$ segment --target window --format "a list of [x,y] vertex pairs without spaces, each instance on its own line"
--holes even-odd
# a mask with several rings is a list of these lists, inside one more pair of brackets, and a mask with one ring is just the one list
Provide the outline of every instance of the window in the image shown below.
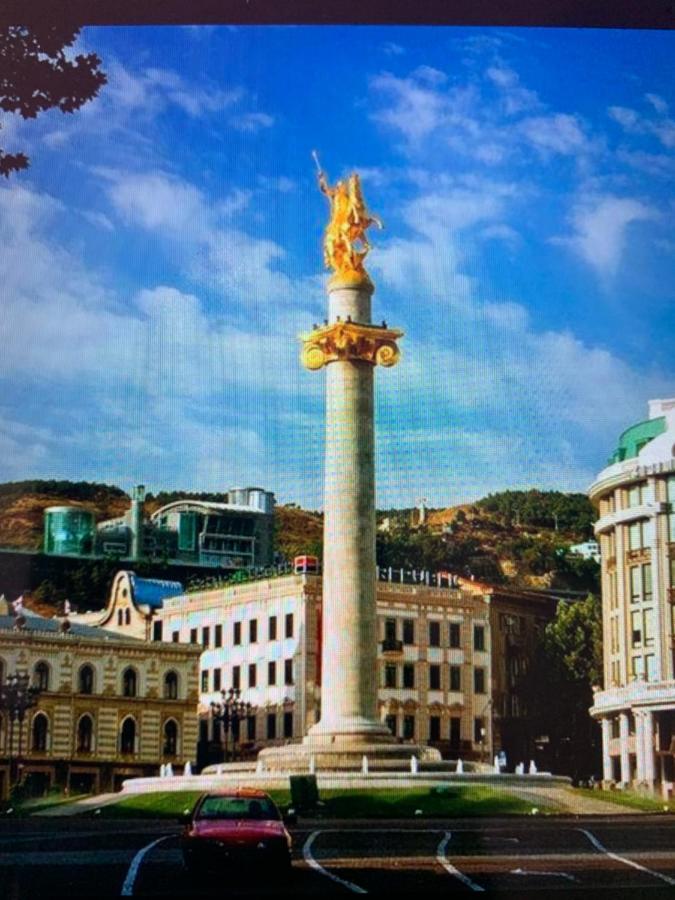
[[175,671],[171,671],[166,674],[164,680],[164,699],[178,699],[178,677]]
[[449,740],[453,747],[458,747],[460,743],[461,723],[461,717],[451,717],[450,722]]
[[384,687],[389,688],[396,688],[396,665],[390,664],[386,664],[384,670]]
[[450,691],[461,691],[461,666],[454,665],[450,667]]
[[655,614],[654,609],[651,607],[644,610],[644,643],[645,647],[654,647],[655,631]]
[[385,626],[384,635],[385,642],[389,643],[393,643],[396,639],[396,620],[392,618],[386,618],[384,625]]
[[474,668],[474,693],[481,694],[485,693],[485,670],[482,668]]
[[94,671],[91,665],[85,664],[80,668],[78,676],[78,691],[82,694],[93,694],[94,684]]
[[404,619],[402,627],[403,632],[402,636],[404,645],[414,645],[414,620],[410,619]]
[[80,753],[91,753],[93,745],[93,723],[90,715],[83,715],[78,723],[77,732],[77,751]]
[[122,692],[124,697],[137,697],[137,676],[135,670],[132,668],[128,668],[124,670],[122,678]]
[[131,621],[131,611],[129,607],[128,606],[125,610],[125,625],[129,625]]
[[257,681],[257,671],[256,664],[249,664],[248,669],[248,684],[249,688],[255,688]]
[[294,684],[293,671],[293,659],[286,659],[284,662],[284,684],[288,686]]
[[133,718],[128,717],[123,722],[120,734],[120,752],[123,754],[131,754],[135,753],[136,735],[136,724]]
[[644,658],[641,656],[635,656],[631,658],[631,674],[633,679],[640,680],[644,678]]
[[179,631],[176,631],[172,632],[172,642],[177,643],[179,642],[180,638],[180,633]]
[[208,683],[209,679],[209,670],[202,670],[201,675],[201,691],[206,693],[209,689]]
[[403,738],[406,740],[413,740],[415,733],[415,715],[404,715],[403,720]]
[[214,647],[218,648],[222,646],[222,624],[217,624],[214,629]]
[[283,713],[283,734],[284,738],[291,738],[293,735],[293,713],[289,711]]
[[628,529],[629,545],[629,550],[639,550],[644,548],[646,544],[646,521],[640,520],[630,524]]
[[292,638],[294,630],[294,620],[293,613],[289,613],[285,615],[285,638]]
[[414,688],[415,684],[415,667],[413,663],[405,663],[403,666],[403,688]]
[[397,719],[396,715],[387,715],[385,718],[385,723],[387,727],[390,731],[393,736],[397,736]]
[[123,624],[123,611],[122,609],[118,609],[117,614],[117,622],[118,626],[122,626]]
[[270,616],[268,620],[268,636],[270,641],[277,639],[277,616]]
[[276,713],[268,713],[266,717],[266,736],[268,740],[272,740],[276,738]]
[[190,631],[190,643],[193,644],[197,644],[198,640],[198,629],[196,628],[191,628]]
[[440,716],[431,716],[429,720],[429,741],[439,741],[441,732],[441,720]]
[[256,737],[256,719],[255,715],[247,716],[247,740],[254,741]]
[[485,630],[484,626],[480,625],[474,625],[474,651],[485,651]]
[[429,668],[429,690],[441,690],[441,666],[433,663]]
[[160,620],[155,620],[153,623],[153,641],[162,641],[163,626],[163,622]]
[[436,621],[430,621],[429,624],[429,646],[436,647],[440,646],[440,622]]
[[220,691],[222,684],[222,673],[220,668],[215,668],[213,671],[213,691]]
[[241,668],[238,664],[232,667],[232,688],[236,690],[241,688]]
[[42,661],[36,664],[34,671],[34,686],[41,691],[49,691],[50,672],[48,664]]
[[641,505],[645,500],[647,484],[643,482],[642,483],[636,484],[630,487],[626,492],[626,503],[627,507],[633,507]]
[[641,565],[642,573],[642,594],[644,603],[650,603],[653,597],[652,586],[652,568],[650,563]]
[[178,732],[178,728],[176,722],[172,719],[168,719],[164,726],[163,735],[164,740],[163,745],[163,756],[176,756],[177,752]]
[[482,744],[485,738],[486,732],[484,727],[483,718],[474,718],[474,742]]
[[272,686],[276,684],[276,661],[268,661],[268,685]]
[[257,642],[257,619],[251,619],[249,622],[249,642],[253,644]]
[[202,627],[202,638],[201,643],[204,648],[208,648],[210,641],[210,627]]
[[460,624],[455,622],[451,622],[449,626],[449,644],[451,648],[459,648],[461,645],[461,637]]
[[240,620],[233,623],[233,645],[241,645],[241,624]]
[[39,713],[34,716],[32,727],[32,750],[36,752],[46,752],[48,740],[48,720],[45,714]]
[[654,654],[648,654],[645,656],[646,670],[646,680],[649,682],[653,682],[658,680],[657,674],[656,663],[656,659]]

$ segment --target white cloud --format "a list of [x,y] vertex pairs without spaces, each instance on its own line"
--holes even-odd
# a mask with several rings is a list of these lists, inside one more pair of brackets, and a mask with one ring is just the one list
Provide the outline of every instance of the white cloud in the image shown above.
[[262,112],[249,112],[241,115],[232,117],[229,122],[235,129],[245,132],[256,133],[261,130],[274,126],[274,118],[269,114]]
[[652,93],[645,94],[645,98],[653,107],[657,113],[666,115],[669,109],[668,104],[663,98],[656,94]]
[[555,242],[568,245],[573,249],[602,276],[610,276],[616,273],[622,261],[626,244],[629,226],[635,223],[652,220],[659,218],[656,209],[637,199],[606,195],[586,198],[575,207],[571,215],[573,233],[570,237],[556,238]]
[[399,56],[405,54],[405,49],[400,45],[394,42],[386,42],[382,48],[383,52],[387,55],[394,56]]
[[505,113],[510,116],[525,111],[535,109],[541,105],[536,92],[523,87],[520,83],[520,78],[514,70],[505,66],[491,66],[486,71],[487,78],[495,84],[501,91],[502,102]]
[[519,128],[525,138],[537,149],[545,153],[557,153],[565,155],[573,155],[589,149],[590,145],[578,118],[573,115],[559,113],[554,115],[527,118],[519,123]]
[[447,111],[444,99],[439,93],[424,86],[411,77],[402,79],[390,73],[383,73],[372,80],[372,88],[391,100],[387,105],[373,114],[374,119],[384,125],[399,131],[409,140],[415,142],[420,140],[436,130],[443,121]]
[[617,106],[613,106],[608,108],[608,113],[610,117],[628,131],[635,130],[639,122],[639,115],[633,110],[625,107]]

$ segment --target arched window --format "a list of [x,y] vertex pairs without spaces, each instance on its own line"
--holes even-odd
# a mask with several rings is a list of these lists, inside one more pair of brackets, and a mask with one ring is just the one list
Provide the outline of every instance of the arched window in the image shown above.
[[93,748],[93,722],[91,716],[85,714],[80,719],[77,728],[77,751],[81,753],[90,753]]
[[177,755],[178,735],[178,728],[176,722],[172,719],[168,719],[164,726],[164,733],[163,755],[173,757]]
[[131,622],[131,613],[130,608],[127,607],[125,610],[125,625],[129,625]]
[[166,674],[164,681],[164,699],[178,699],[178,676],[176,672],[171,671]]
[[5,664],[4,660],[0,659],[0,683],[1,685],[4,681],[5,677]]
[[32,726],[32,750],[36,752],[46,752],[48,740],[48,721],[47,716],[42,713],[39,713],[34,716]]
[[92,666],[87,663],[80,668],[78,678],[78,692],[84,694],[93,694],[94,690],[94,670]]
[[123,624],[123,611],[122,609],[118,609],[117,614],[117,622],[118,626],[124,625]]
[[128,668],[124,670],[122,678],[122,692],[124,697],[133,697],[137,696],[137,676],[135,670],[132,668]]
[[34,671],[34,686],[41,691],[49,691],[50,671],[49,667],[46,662],[42,661],[36,664]]
[[123,722],[120,734],[120,752],[123,754],[133,754],[135,751],[136,735],[136,724],[133,718],[127,717]]

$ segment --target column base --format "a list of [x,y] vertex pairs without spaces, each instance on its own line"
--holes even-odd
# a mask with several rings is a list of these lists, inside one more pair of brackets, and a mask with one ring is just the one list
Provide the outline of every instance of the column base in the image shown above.
[[412,756],[421,764],[439,762],[442,756],[437,749],[420,745],[400,743],[390,735],[381,737],[374,735],[369,738],[365,735],[339,735],[326,733],[318,736],[308,735],[301,743],[262,749],[258,756],[258,765],[265,771],[275,772],[342,771],[364,771],[364,757],[366,761],[365,768],[369,771],[410,771]]

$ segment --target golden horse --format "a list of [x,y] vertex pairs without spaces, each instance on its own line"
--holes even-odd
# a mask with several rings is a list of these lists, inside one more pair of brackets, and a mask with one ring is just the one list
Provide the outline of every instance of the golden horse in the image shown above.
[[365,230],[374,224],[379,228],[383,227],[380,219],[368,212],[362,193],[359,176],[355,172],[345,181],[338,181],[334,187],[329,187],[324,172],[319,172],[319,187],[331,202],[331,218],[325,232],[324,241],[324,258],[326,267],[334,270],[336,275],[353,282],[369,279],[362,264],[370,249],[370,244]]

